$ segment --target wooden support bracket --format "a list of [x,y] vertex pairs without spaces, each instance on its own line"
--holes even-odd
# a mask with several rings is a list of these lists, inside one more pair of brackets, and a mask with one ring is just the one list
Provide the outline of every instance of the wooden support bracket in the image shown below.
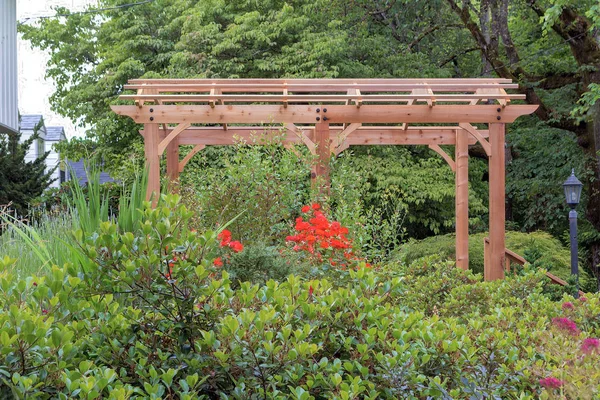
[[300,129],[294,124],[292,123],[286,123],[285,126],[287,129],[297,135],[307,147],[312,155],[316,155],[316,146],[314,142]]
[[[210,95],[212,96],[216,96],[217,92],[217,89],[214,88],[210,90]],[[216,101],[215,100],[211,100],[210,99],[209,104],[211,108],[215,108]]]
[[347,94],[349,95],[353,95],[357,96],[354,100],[355,104],[357,108],[360,108],[362,104],[362,101],[360,89],[356,88],[351,88],[347,90]]
[[[142,99],[138,99],[140,100],[135,100],[135,105],[139,107],[140,109],[144,104],[144,100]],[[144,89],[138,89],[137,94],[139,95],[143,95],[144,93]]]
[[[408,123],[404,123],[401,125],[403,130],[406,131],[407,131],[409,125]],[[414,99],[410,99],[409,101],[408,99],[407,105],[413,105],[414,101]]]
[[441,155],[443,159],[447,162],[453,172],[456,172],[456,164],[454,160],[438,145],[436,144],[429,144],[428,147],[432,150]]
[[336,155],[347,148],[349,146],[345,146],[343,149],[339,150],[344,144],[346,139],[350,134],[358,129],[363,124],[359,123],[352,123],[341,132],[337,136],[337,137],[332,140],[330,147],[330,151],[336,154]]
[[[160,142],[158,148],[158,152],[159,156],[163,154],[164,151],[171,141],[177,137],[178,135],[191,126],[191,124],[189,123],[180,123],[176,128],[171,131],[171,133]],[[166,128],[165,131],[166,133]]]
[[481,133],[474,127],[469,123],[460,123],[459,126],[463,129],[467,131],[472,136],[480,143],[488,157],[492,156],[491,155],[491,146],[489,141],[485,139]]
[[429,107],[433,107],[436,103],[436,99],[435,99],[433,91],[429,88],[428,87],[424,88],[416,88],[412,90],[412,94],[417,95],[427,95],[427,97],[423,99],[419,99],[416,101],[421,101],[425,100],[427,103]]
[[[225,104],[223,100],[221,99],[217,99],[219,100],[209,100],[209,103],[210,107],[214,109],[216,104],[224,105]],[[222,95],[222,90],[217,88],[213,88],[209,91],[211,96],[215,96]],[[224,130],[227,130],[227,124],[222,124]]]
[[[510,105],[510,99],[505,89],[498,87],[500,88],[480,88],[476,89],[475,94],[478,95],[483,95],[487,94],[494,95],[494,96],[503,109],[508,105]],[[475,99],[470,102],[470,105],[477,105],[480,100],[485,102],[489,99]],[[497,98],[498,95],[507,96],[507,98]]]
[[204,144],[198,144],[184,157],[182,161],[179,162],[178,167],[179,172],[182,172],[189,161],[194,155],[206,147]]

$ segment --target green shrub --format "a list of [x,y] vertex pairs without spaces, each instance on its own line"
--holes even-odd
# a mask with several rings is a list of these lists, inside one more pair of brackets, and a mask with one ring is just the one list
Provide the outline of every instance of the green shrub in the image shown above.
[[[565,280],[570,277],[570,251],[548,233],[542,232],[525,233],[512,231],[506,231],[506,248],[523,256],[531,262],[535,261],[537,266],[542,267]],[[399,248],[392,258],[407,264],[423,257],[434,255],[443,260],[455,258],[455,238],[452,234],[429,237],[420,241],[410,240]],[[488,236],[487,232],[469,235],[469,269],[475,273],[483,273],[484,263],[484,248],[483,239]],[[582,270],[580,280],[584,289],[594,291],[594,279],[587,272]],[[528,259],[529,255],[533,258]]]
[[[529,269],[502,281],[482,282],[480,277],[453,267],[450,263],[391,265],[381,270],[349,270],[347,280],[307,280],[291,275],[280,284],[271,279],[262,286],[244,282],[233,290],[229,273],[212,265],[218,249],[217,232],[197,233],[186,228],[192,213],[179,205],[176,196],[167,196],[155,210],[146,202],[138,228],[131,232],[119,232],[114,222],[102,222],[98,231],[88,236],[78,231],[79,249],[87,258],[74,255],[76,262],[53,268],[46,276],[17,279],[10,271],[16,260],[6,257],[0,260],[0,391],[16,398],[207,399],[270,399],[439,398],[448,399],[503,398],[531,399],[562,395],[569,399],[597,397],[600,393],[600,357],[592,339],[600,337],[600,294],[580,300],[565,297],[565,303],[552,301],[542,294],[545,277],[541,271]],[[552,376],[562,381],[559,389],[543,388],[539,380]]]
[[236,237],[248,243],[255,242],[263,242],[269,245],[280,242],[296,210],[309,201],[310,195],[310,154],[294,153],[285,149],[281,144],[282,132],[265,141],[258,136],[252,139],[249,144],[241,142],[231,149],[208,148],[197,156],[202,164],[202,168],[194,168],[194,160],[181,176],[182,187],[194,188],[185,190],[186,204],[194,204],[197,215],[194,221],[198,230],[212,229],[216,226],[235,219],[229,228]]
[[290,259],[283,258],[277,247],[258,244],[246,246],[242,252],[232,254],[225,266],[235,287],[239,286],[240,282],[249,282],[253,283],[264,284],[269,280],[283,281],[293,270]]
[[[350,228],[358,250],[371,261],[383,261],[407,236],[420,238],[433,234],[449,232],[454,224],[454,177],[450,169],[438,155],[427,149],[407,148],[396,146],[360,146],[344,152],[331,160],[331,194],[326,200],[316,193],[310,182],[310,168],[312,157],[303,145],[296,146],[292,151],[280,144],[285,131],[276,127],[266,127],[273,132],[268,139],[260,136],[260,127],[256,137],[248,142],[224,149],[212,145],[199,153],[182,174],[181,179],[185,203],[198,212],[193,222],[198,230],[211,229],[241,214],[231,226],[232,233],[248,243],[263,242],[272,245],[279,243],[302,205],[317,201],[330,211],[331,217]],[[487,184],[481,180],[486,168],[484,163],[474,161],[470,169],[470,197],[471,225],[477,229],[485,229],[485,223],[478,216],[486,213]]]
[[47,209],[37,208],[29,220],[19,221],[0,209],[0,225],[9,226],[0,237],[0,254],[13,257],[17,260],[13,273],[23,277],[33,274],[44,274],[53,264],[62,265],[68,262],[75,262],[74,257],[81,255],[71,248],[77,245],[72,232],[82,228],[86,237],[97,231],[101,223],[110,220],[116,221],[120,232],[132,231],[138,228],[145,197],[147,181],[147,173],[136,175],[131,184],[130,188],[120,187],[113,182],[100,185],[100,171],[96,166],[87,171],[88,183],[85,187],[81,187],[74,181],[70,181],[60,189],[59,203],[54,204]]

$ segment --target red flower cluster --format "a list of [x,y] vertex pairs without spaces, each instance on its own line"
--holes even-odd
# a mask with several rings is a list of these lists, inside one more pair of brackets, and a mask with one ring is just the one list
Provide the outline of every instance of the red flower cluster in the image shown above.
[[574,321],[573,321],[568,318],[562,317],[564,318],[558,318],[558,317],[552,319],[553,324],[559,329],[564,331],[569,334],[575,336],[579,335],[580,332],[576,325]]
[[564,302],[562,305],[562,309],[565,310],[573,310],[574,308],[574,307],[573,303],[569,302]]
[[305,206],[300,210],[305,214],[309,213],[312,208],[313,213],[312,218],[308,214],[306,222],[302,216],[296,219],[295,229],[296,235],[287,236],[286,241],[295,243],[294,250],[298,251],[302,250],[307,251],[311,254],[315,254],[315,249],[351,249],[345,252],[347,254],[346,258],[350,258],[352,243],[346,236],[349,230],[336,221],[330,222],[320,210],[320,204],[313,204],[312,207]]
[[227,247],[231,248],[235,253],[243,251],[243,246],[241,242],[237,241],[231,241],[231,232],[227,230],[223,230],[218,234],[217,238],[221,240],[220,246],[223,247]]
[[595,353],[599,353],[600,351],[600,339],[596,338],[586,338],[583,342],[581,348],[582,352],[586,354]]
[[539,380],[540,385],[548,389],[557,389],[561,387],[564,383],[564,382],[552,376]]

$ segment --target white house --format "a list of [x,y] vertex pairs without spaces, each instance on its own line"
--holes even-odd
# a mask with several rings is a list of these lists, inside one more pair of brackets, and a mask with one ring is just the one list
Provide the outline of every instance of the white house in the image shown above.
[[60,184],[68,180],[68,175],[69,171],[65,167],[65,163],[61,162],[60,155],[56,150],[53,145],[58,143],[58,142],[66,139],[64,128],[60,126],[46,127],[45,150],[50,152],[46,160],[47,170],[50,170],[56,167],[52,177],[56,180],[49,187],[59,187]]
[[58,187],[68,179],[68,172],[64,164],[60,160],[60,155],[56,150],[53,145],[62,140],[66,140],[66,136],[63,127],[46,127],[44,123],[43,115],[25,115],[21,116],[20,126],[21,134],[21,141],[29,140],[37,129],[38,137],[31,145],[26,155],[26,161],[33,161],[46,152],[49,152],[46,162],[46,170],[49,171],[57,167],[54,171],[52,177],[54,181],[49,187]]

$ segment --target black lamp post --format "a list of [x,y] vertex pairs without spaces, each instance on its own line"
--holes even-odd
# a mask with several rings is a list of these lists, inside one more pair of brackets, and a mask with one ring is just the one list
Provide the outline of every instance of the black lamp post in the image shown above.
[[571,253],[571,274],[576,276],[576,290],[575,297],[579,297],[579,282],[578,259],[577,225],[577,213],[574,209],[580,201],[580,198],[583,185],[575,176],[573,168],[572,173],[563,185],[567,204],[571,207],[569,214],[570,235]]

